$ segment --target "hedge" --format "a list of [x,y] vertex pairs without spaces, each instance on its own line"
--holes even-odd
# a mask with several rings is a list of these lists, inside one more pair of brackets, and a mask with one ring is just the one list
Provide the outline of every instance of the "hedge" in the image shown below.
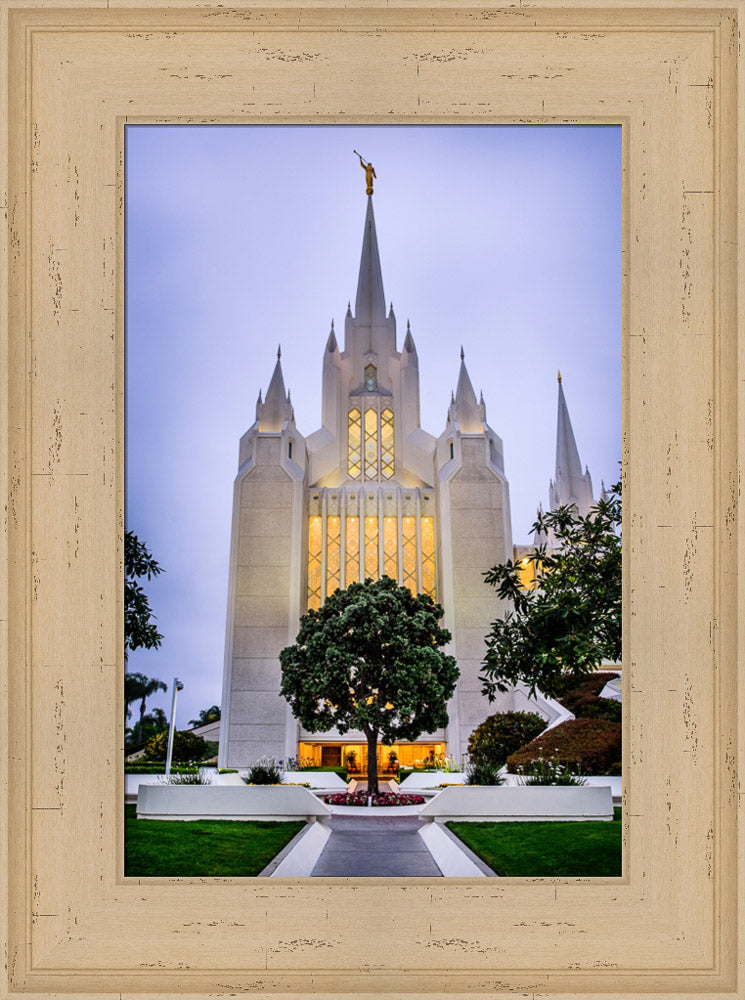
[[471,733],[468,743],[468,752],[470,764],[477,767],[487,766],[501,768],[505,763],[509,755],[517,751],[545,730],[546,722],[538,713],[510,711],[502,713],[496,713],[488,717]]
[[507,768],[510,773],[519,773],[520,768],[539,758],[553,761],[586,775],[602,775],[619,772],[618,763],[621,759],[621,724],[603,719],[578,718],[566,721],[538,737],[507,758]]

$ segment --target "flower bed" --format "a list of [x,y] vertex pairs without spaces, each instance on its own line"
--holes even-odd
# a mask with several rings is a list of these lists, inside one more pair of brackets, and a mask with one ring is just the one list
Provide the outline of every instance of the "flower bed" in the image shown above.
[[[420,795],[403,793],[382,792],[372,796],[372,806],[399,806],[422,805],[425,801],[424,797]],[[366,791],[360,790],[355,792],[337,793],[323,796],[323,801],[328,805],[351,806],[368,806],[368,796]]]

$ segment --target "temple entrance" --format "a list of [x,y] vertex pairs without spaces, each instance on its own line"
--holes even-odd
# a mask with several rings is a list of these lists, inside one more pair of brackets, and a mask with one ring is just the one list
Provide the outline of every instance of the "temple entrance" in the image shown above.
[[[367,743],[337,743],[301,741],[298,746],[298,758],[300,767],[345,767],[349,777],[366,777],[368,770],[368,750]],[[445,742],[423,743],[399,743],[389,746],[378,744],[377,751],[377,770],[380,777],[397,775],[399,768],[426,768],[436,766],[446,756],[446,746]]]

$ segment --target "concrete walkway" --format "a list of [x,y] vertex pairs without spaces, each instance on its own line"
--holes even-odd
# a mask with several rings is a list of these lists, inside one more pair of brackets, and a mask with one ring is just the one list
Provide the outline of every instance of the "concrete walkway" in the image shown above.
[[418,832],[423,823],[417,816],[389,816],[361,817],[335,814],[324,823],[331,829],[331,834],[312,872],[311,876],[342,877],[400,876],[441,877],[442,873]]

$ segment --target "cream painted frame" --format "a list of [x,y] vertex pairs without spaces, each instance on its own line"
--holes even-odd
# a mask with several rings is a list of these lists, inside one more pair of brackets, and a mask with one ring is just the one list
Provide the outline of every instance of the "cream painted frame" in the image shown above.
[[[253,992],[268,996],[598,997],[745,998],[740,880],[745,854],[738,824],[737,762],[745,718],[737,703],[744,544],[738,518],[743,366],[737,351],[743,316],[737,293],[743,225],[737,198],[744,160],[739,27],[744,4],[656,3],[653,10],[630,2],[471,8],[457,2],[367,4],[260,0],[228,10],[216,4],[59,2],[37,5],[4,0],[0,6],[4,53],[1,104],[8,112],[9,158],[2,162],[9,268],[0,275],[3,371],[8,377],[8,417],[2,437],[8,503],[2,539],[8,571],[0,616],[7,697],[0,700],[9,753],[2,756],[2,859],[9,904],[0,914],[8,940],[3,996],[201,997]],[[124,121],[615,121],[625,127],[624,533],[626,723],[625,876],[614,880],[123,880],[121,872],[121,613],[122,449],[122,142]]]

